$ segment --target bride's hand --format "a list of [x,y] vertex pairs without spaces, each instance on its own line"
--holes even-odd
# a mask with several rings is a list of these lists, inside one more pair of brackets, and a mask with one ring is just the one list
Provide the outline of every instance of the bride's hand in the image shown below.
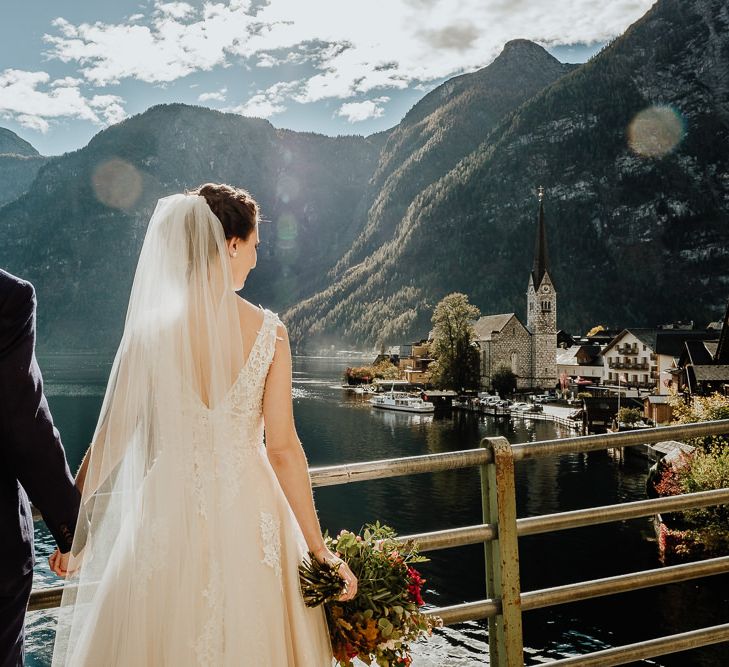
[[357,578],[353,573],[346,562],[329,549],[325,547],[313,552],[314,557],[321,563],[326,562],[336,567],[338,563],[337,571],[339,575],[344,581],[344,588],[343,592],[338,599],[340,601],[347,601],[353,599],[357,592]]

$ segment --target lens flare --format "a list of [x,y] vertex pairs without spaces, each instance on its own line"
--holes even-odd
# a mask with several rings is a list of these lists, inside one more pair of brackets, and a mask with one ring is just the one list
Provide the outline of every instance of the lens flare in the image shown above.
[[142,192],[143,181],[139,171],[131,164],[119,158],[112,158],[97,165],[94,170],[92,176],[93,189],[98,200],[107,206],[119,209],[129,209],[136,203]]
[[288,203],[299,195],[300,191],[300,186],[298,180],[293,177],[284,174],[279,180],[277,184],[277,195],[280,200],[285,203]]
[[629,146],[636,154],[647,157],[661,157],[673,151],[682,139],[685,133],[685,123],[683,118],[677,110],[669,106],[654,105],[639,112],[632,120],[628,127],[627,133]]
[[276,229],[278,244],[279,249],[291,250],[295,247],[298,234],[297,221],[294,215],[290,213],[285,213],[278,218]]

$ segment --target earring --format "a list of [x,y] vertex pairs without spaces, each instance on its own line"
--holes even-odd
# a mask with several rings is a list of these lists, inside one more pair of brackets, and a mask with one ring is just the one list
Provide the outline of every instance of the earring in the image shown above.
[[231,253],[231,257],[237,257],[237,251],[233,251],[235,252]]

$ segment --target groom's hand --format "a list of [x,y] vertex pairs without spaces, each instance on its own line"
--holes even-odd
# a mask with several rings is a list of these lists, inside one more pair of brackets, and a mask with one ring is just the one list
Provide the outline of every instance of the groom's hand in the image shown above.
[[68,577],[68,568],[71,552],[61,553],[57,547],[49,559],[50,569],[58,576],[64,578]]

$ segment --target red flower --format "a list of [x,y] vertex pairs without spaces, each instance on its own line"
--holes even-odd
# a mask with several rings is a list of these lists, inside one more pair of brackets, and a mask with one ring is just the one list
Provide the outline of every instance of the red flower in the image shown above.
[[409,577],[408,591],[415,602],[420,606],[424,605],[424,602],[421,596],[421,589],[426,580],[421,577],[419,572],[408,565],[408,579]]

